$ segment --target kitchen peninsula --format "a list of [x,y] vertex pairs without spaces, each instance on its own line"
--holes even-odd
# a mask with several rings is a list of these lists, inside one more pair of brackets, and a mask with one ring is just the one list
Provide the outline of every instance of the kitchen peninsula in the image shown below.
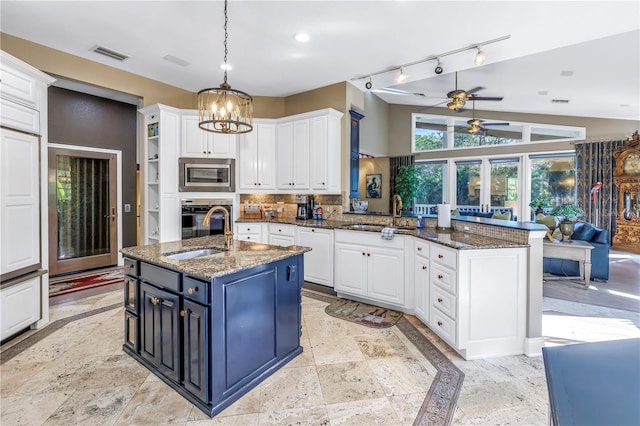
[[122,249],[125,259],[125,351],[200,409],[211,416],[216,415],[303,351],[300,345],[301,321],[301,289],[304,273],[303,254],[311,249],[297,246],[281,247],[235,240],[228,251],[224,251],[224,236],[211,236]]

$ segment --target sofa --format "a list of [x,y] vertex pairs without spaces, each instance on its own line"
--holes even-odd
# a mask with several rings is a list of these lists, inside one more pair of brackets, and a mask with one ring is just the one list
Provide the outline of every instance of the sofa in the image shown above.
[[[591,278],[600,280],[607,281],[609,277],[609,259],[610,245],[609,232],[586,222],[576,222],[574,228],[574,232],[571,237],[572,240],[580,240],[589,242],[594,248],[591,252]],[[580,276],[579,261],[574,261],[550,258],[543,258],[543,272],[563,276]]]

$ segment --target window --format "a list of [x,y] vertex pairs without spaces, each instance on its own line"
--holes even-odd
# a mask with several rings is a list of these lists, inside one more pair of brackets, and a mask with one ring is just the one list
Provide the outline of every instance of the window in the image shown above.
[[586,138],[586,128],[580,127],[518,122],[511,121],[507,122],[478,118],[481,127],[474,133],[470,133],[469,117],[463,118],[459,117],[418,114],[413,113],[412,118],[413,134],[412,153],[441,150],[467,148],[524,143],[537,143],[578,140]]
[[576,198],[576,178],[576,159],[575,154],[548,154],[546,155],[530,155],[531,169],[531,200],[539,198],[544,198],[550,201],[550,207],[544,209],[547,215],[556,206],[567,203],[574,203]]
[[429,207],[442,203],[444,199],[447,161],[438,161],[436,162],[417,162],[415,166],[416,168],[420,183],[415,202],[415,212],[420,214],[429,213]]

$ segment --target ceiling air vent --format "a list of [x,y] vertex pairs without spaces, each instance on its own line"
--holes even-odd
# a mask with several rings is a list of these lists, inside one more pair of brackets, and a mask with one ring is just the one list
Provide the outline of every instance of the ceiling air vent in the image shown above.
[[103,55],[119,61],[123,61],[129,58],[129,56],[115,51],[101,46],[95,46],[90,50],[96,53],[101,54]]
[[569,100],[565,99],[552,99],[551,103],[559,103],[564,104],[569,103]]

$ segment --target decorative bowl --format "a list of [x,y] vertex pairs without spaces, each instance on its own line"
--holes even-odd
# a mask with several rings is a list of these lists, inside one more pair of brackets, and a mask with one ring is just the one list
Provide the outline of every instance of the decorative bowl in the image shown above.
[[353,201],[353,205],[354,211],[358,213],[362,213],[366,211],[368,207],[368,201]]

